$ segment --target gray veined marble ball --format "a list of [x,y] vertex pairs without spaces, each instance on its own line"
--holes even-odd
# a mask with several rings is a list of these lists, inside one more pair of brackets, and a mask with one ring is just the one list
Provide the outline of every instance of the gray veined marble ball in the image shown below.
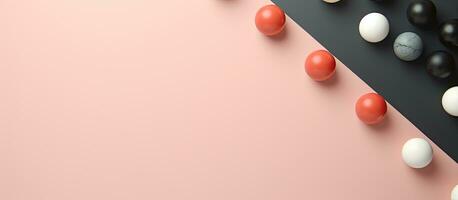
[[420,57],[423,51],[423,43],[421,38],[416,33],[410,32],[407,32],[400,34],[396,39],[393,46],[394,50],[394,52],[399,59],[406,61],[411,61],[415,60]]

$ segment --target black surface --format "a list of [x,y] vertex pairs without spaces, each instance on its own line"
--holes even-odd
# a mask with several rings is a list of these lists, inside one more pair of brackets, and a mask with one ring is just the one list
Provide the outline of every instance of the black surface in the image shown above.
[[[458,84],[458,78],[455,74],[448,79],[444,80],[435,79],[428,74],[426,68],[426,57],[434,51],[439,50],[447,50],[457,59],[457,51],[446,48],[439,40],[437,27],[430,30],[420,29],[410,24],[405,14],[410,0],[387,0],[379,2],[367,0],[346,0],[333,4],[328,4],[320,0],[272,0],[278,5],[283,8],[288,15],[329,50],[348,67],[376,91],[382,95],[397,109],[451,157],[458,162],[458,118],[448,115],[442,108],[441,99],[444,92],[449,88]],[[358,27],[361,19],[370,12],[378,12],[384,14],[390,22],[390,35],[380,43],[374,44],[365,42],[359,35]],[[410,62],[401,61],[394,55],[392,47],[395,39],[399,34],[408,31],[415,32],[421,36],[424,42],[425,50],[421,58],[416,61]],[[458,18],[458,0],[436,0],[438,22],[451,18]]]

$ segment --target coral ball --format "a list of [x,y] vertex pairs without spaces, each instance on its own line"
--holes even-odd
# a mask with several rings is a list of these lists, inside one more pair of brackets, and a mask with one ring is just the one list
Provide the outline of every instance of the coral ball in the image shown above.
[[332,54],[327,51],[323,50],[317,50],[319,51],[315,51],[308,55],[308,56],[305,63],[305,69],[307,73],[313,80],[318,81],[323,81],[329,79],[335,73],[336,63],[336,62]]
[[402,157],[405,163],[409,166],[413,168],[423,168],[427,166],[432,161],[433,157],[433,150],[431,146],[425,139],[419,138],[415,138],[408,140],[404,145],[402,149]]
[[255,18],[255,23],[259,31],[268,36],[271,36],[279,34],[284,29],[286,20],[285,14],[283,10],[282,9],[275,5],[267,5],[258,10],[258,11]]
[[360,97],[357,102],[355,108],[356,113],[359,119],[365,123],[370,125],[380,123],[384,118],[387,111],[387,105],[384,98],[381,96],[377,94],[373,93],[369,93]]
[[449,114],[453,116],[458,117],[458,85],[447,90],[444,94],[442,98],[442,105],[445,111]]

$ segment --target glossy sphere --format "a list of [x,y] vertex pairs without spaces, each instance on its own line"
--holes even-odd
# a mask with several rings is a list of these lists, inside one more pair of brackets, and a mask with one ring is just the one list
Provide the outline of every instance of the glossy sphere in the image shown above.
[[415,0],[410,3],[407,10],[407,17],[410,22],[411,23],[416,26],[423,28],[429,28],[436,24],[436,8],[433,2],[429,0]]
[[323,81],[329,79],[335,73],[336,63],[336,62],[332,54],[327,51],[323,50],[317,50],[319,51],[315,51],[308,55],[308,56],[305,63],[305,69],[307,73],[313,80],[318,81]]
[[380,123],[384,118],[387,111],[387,105],[383,97],[377,94],[373,93],[369,93],[360,97],[356,103],[355,110],[357,115],[359,119],[365,123],[370,125]]
[[323,0],[324,2],[329,3],[335,3],[341,1],[339,0]]
[[432,161],[433,155],[433,151],[431,145],[425,140],[421,138],[415,138],[408,140],[404,145],[402,149],[402,157],[405,163],[409,166],[413,168],[423,168],[427,166]]
[[435,51],[427,58],[427,62],[426,64],[428,73],[433,76],[442,79],[448,78],[455,70],[455,61],[453,57],[450,53],[443,51]]
[[255,19],[255,23],[259,31],[268,36],[271,36],[279,34],[284,29],[286,20],[285,14],[282,9],[275,5],[269,5],[262,7],[257,13]]
[[453,189],[451,193],[451,200],[458,200],[458,185],[456,185]]
[[442,98],[442,105],[445,111],[449,114],[453,116],[458,117],[458,85],[447,90],[444,94]]
[[379,42],[385,39],[387,36],[389,32],[389,23],[387,18],[383,15],[379,13],[371,13],[363,17],[363,18],[360,22],[359,27],[359,31],[362,38],[369,42],[374,43]]
[[440,41],[445,45],[451,47],[458,48],[458,19],[451,19],[453,20],[449,20],[441,24],[439,31]]

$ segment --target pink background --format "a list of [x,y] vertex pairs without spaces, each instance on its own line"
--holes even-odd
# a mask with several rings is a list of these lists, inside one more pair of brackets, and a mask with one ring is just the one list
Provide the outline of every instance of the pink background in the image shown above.
[[403,163],[400,154],[402,145],[408,138],[425,136],[391,106],[385,124],[375,127],[364,126],[354,115],[354,102],[362,94],[372,90],[340,62],[335,79],[322,84],[311,81],[304,73],[303,64],[307,53],[323,47],[288,18],[286,33],[274,39],[261,36],[253,24],[255,11],[268,1],[220,0],[200,0],[194,1],[172,0],[155,1],[149,0],[2,0],[0,7],[0,200],[126,200],[266,200],[341,199],[364,200],[372,199],[427,200],[449,199],[450,191],[458,181],[458,166],[434,145],[434,161],[427,169],[413,170]]

